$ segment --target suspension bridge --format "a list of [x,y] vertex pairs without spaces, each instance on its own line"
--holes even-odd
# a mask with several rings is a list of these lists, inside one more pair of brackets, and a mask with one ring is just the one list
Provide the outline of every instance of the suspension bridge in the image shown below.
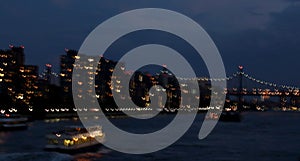
[[[256,106],[260,108],[262,106],[267,106],[267,105],[279,108],[283,110],[296,110],[300,109],[300,91],[298,87],[286,85],[279,84],[272,82],[258,79],[254,77],[249,74],[244,72],[243,66],[239,66],[237,72],[226,78],[227,82],[227,87],[226,91],[227,97],[231,98],[235,97],[238,104],[238,108],[243,108],[245,104],[256,104]],[[211,79],[215,82],[216,80]]]

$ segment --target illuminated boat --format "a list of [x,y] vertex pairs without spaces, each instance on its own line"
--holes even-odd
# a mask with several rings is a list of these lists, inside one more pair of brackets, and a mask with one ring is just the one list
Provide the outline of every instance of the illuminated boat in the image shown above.
[[209,112],[205,117],[205,119],[212,120],[218,120],[220,118],[218,114],[215,112]]
[[225,122],[240,122],[242,119],[242,117],[240,113],[241,112],[229,110],[225,110],[220,114],[215,113],[217,112],[210,112],[206,115],[205,119],[210,120],[217,120]]
[[1,114],[0,117],[0,129],[3,130],[11,130],[22,129],[26,129],[28,126],[28,118],[20,115],[14,114]]
[[91,148],[99,146],[104,140],[105,135],[102,131],[102,127],[100,126],[94,126],[86,128],[79,126],[70,126],[65,128],[65,129],[61,131],[55,132],[46,136],[48,142],[46,146],[45,145],[45,150],[49,150],[67,152],[73,152],[90,149]]

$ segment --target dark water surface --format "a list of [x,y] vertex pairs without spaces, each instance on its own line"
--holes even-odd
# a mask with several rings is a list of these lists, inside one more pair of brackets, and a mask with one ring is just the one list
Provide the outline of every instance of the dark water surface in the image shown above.
[[[250,112],[248,113],[243,113],[243,121],[240,123],[235,123],[219,122],[211,134],[203,140],[198,140],[198,134],[205,114],[199,114],[188,132],[179,140],[176,143],[165,149],[154,153],[142,155],[133,155],[120,153],[101,146],[94,152],[90,152],[72,155],[75,160],[79,160],[86,161],[90,160],[101,161],[129,161],[133,160],[146,161],[158,160],[165,161],[199,161],[203,160],[208,161],[242,161],[247,160],[251,161],[255,160],[260,161],[300,161],[300,113],[282,112]],[[30,124],[28,130],[20,131],[14,131],[0,132],[0,160],[6,160],[6,154],[21,153],[26,153],[30,156],[19,160],[39,160],[34,157],[38,154],[45,153],[43,149],[46,143],[45,135],[53,131],[61,129],[67,125],[79,125],[81,121],[74,119],[55,119],[53,120],[35,121]],[[126,118],[111,119],[115,124],[124,129],[130,131],[135,131],[150,132],[155,130],[173,119],[173,115],[160,115],[145,127],[145,122],[140,127],[138,121]],[[51,160],[59,160],[58,156]]]

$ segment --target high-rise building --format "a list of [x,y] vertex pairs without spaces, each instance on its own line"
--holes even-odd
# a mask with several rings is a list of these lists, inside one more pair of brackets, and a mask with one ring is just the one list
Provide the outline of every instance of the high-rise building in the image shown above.
[[8,99],[1,99],[1,103],[5,104],[9,104],[11,106],[30,106],[35,93],[35,89],[37,89],[36,83],[38,74],[38,67],[31,65],[24,65],[25,56],[24,51],[25,46],[20,46],[16,47],[12,45],[8,45],[10,49],[6,50],[0,50],[0,95],[4,98]]
[[[117,62],[110,60],[106,59],[102,56],[90,56],[81,54],[79,57],[76,50],[65,49],[66,55],[61,55],[61,61],[60,68],[61,66],[60,77],[60,83],[62,90],[64,101],[66,103],[73,103],[72,99],[72,80],[73,68],[79,70],[84,73],[85,77],[81,75],[74,75],[74,77],[80,77],[81,82],[73,82],[78,84],[80,88],[86,85],[95,89],[96,96],[92,91],[94,90],[88,89],[85,91],[86,89],[78,91],[78,99],[84,99],[83,97],[87,94],[92,97],[96,97],[101,105],[102,104],[112,107],[113,103],[112,90],[119,92],[123,86],[121,82],[120,78],[112,78],[112,74],[117,63]],[[124,71],[125,67],[121,64],[120,71]],[[74,64],[76,59],[78,60],[76,64]]]
[[16,93],[15,96],[18,101],[22,104],[26,104],[26,105],[30,106],[34,105],[32,103],[33,98],[36,97],[38,88],[37,84],[38,78],[38,66],[32,65],[24,65],[19,68],[18,77],[20,77],[20,87],[16,89]]
[[35,112],[37,113],[44,112],[47,110],[46,109],[59,107],[63,104],[62,97],[62,92],[60,87],[58,84],[58,74],[52,71],[52,65],[50,64],[45,64],[44,70],[42,72],[39,76],[37,85],[38,89],[35,92],[35,99],[34,104],[39,107]]
[[41,74],[39,76],[39,80],[44,82],[45,84],[50,85],[56,85],[58,86],[59,84],[58,79],[59,77],[57,73],[53,72],[52,67],[52,65],[47,63],[46,65],[45,63],[45,67]]
[[12,94],[15,88],[14,84],[14,80],[16,77],[17,76],[16,59],[12,53],[11,50],[0,50],[0,88],[1,102],[1,106],[5,106],[7,104],[11,104],[12,102],[12,100],[9,94]]
[[78,52],[75,50],[73,50],[65,49],[66,55],[61,55],[60,60],[60,85],[62,88],[62,93],[63,101],[66,103],[71,103],[72,101],[72,78],[73,66]]
[[9,48],[12,50],[10,50],[12,55],[14,56],[16,60],[15,64],[18,66],[21,66],[25,64],[25,56],[24,51],[25,47],[23,45],[16,47],[18,46],[9,45]]

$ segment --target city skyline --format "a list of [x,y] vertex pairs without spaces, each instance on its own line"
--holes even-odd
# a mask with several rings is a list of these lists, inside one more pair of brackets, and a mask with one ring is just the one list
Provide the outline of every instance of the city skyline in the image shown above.
[[171,161],[222,160],[268,160],[277,161],[300,160],[300,133],[299,129],[300,115],[300,76],[299,72],[300,55],[300,0],[225,0],[169,0],[165,1],[145,0],[93,0],[89,1],[73,0],[24,0],[2,1],[0,8],[0,160],[53,160],[92,161],[160,160]]

